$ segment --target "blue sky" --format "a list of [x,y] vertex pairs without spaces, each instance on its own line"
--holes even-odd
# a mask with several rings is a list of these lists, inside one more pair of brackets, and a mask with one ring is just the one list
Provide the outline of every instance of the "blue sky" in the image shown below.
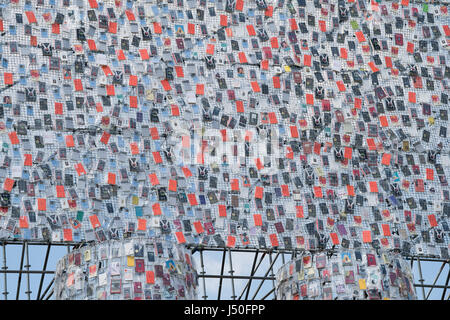
[[[249,275],[253,261],[254,255],[250,254],[233,253],[232,258],[235,275]],[[205,254],[205,266],[205,271],[209,274],[220,274],[222,253],[209,253]],[[426,262],[422,261],[421,264],[423,278],[426,284],[432,284],[442,264],[438,262]],[[219,280],[212,279],[206,284],[208,299],[217,299]],[[222,288],[222,293],[221,300],[232,297],[231,280],[224,278]],[[447,262],[440,275],[436,284],[439,285],[444,285],[449,271],[449,265]],[[271,282],[265,281],[256,298],[262,298],[272,287]],[[265,257],[256,275],[263,276],[270,264],[268,259]],[[246,283],[246,280],[235,280],[235,292],[239,296]],[[441,299],[443,290],[434,288],[428,299],[437,300]],[[413,271],[415,279],[415,283],[419,283],[420,276],[417,262],[415,261],[413,265]],[[249,299],[253,297],[253,293],[257,288],[260,281],[256,280],[252,282]],[[274,266],[274,273],[282,265],[280,256]],[[423,299],[422,289],[417,287],[416,291],[419,299]],[[200,255],[195,255],[197,266],[197,270],[200,271]],[[228,253],[225,265],[225,274],[229,274]],[[425,296],[428,295],[430,288],[425,288]],[[201,286],[199,296],[203,295],[203,287]],[[450,290],[447,290],[446,299],[450,293]],[[274,295],[270,295],[267,299],[272,299]],[[285,255],[286,263],[289,256]]]
[[[254,257],[252,253],[235,253],[232,253],[232,262],[235,275],[249,275]],[[222,252],[204,252],[204,257],[205,273],[219,275],[220,273],[222,257]],[[8,270],[18,270],[20,266],[21,253],[22,247],[18,245],[6,245]],[[42,246],[30,246],[30,270],[42,269],[46,251],[46,247]],[[442,264],[443,263],[426,262],[422,262],[422,272],[425,283],[430,284],[433,282]],[[54,270],[58,259],[67,253],[66,247],[52,246],[47,267],[48,270]],[[219,279],[206,279],[206,294],[210,300],[217,300],[219,283]],[[9,274],[7,278],[7,286],[9,293],[8,299],[12,300],[16,298],[18,275]],[[35,300],[38,291],[41,275],[32,274],[30,277],[30,298]],[[221,299],[231,299],[232,293],[232,283],[230,279],[224,279],[222,283],[222,288]],[[27,292],[27,276],[23,274],[22,277],[19,299],[28,299]],[[265,281],[255,299],[260,299],[267,294],[272,287],[271,281]],[[268,256],[266,256],[260,266],[256,274],[263,277],[270,264]],[[235,294],[240,297],[247,280],[234,280]],[[447,262],[437,282],[440,285],[444,285],[449,269],[449,265]],[[442,289],[433,289],[430,295],[429,299],[441,299],[442,293]],[[249,299],[253,297],[254,293],[261,281],[255,279],[252,283]],[[43,282],[42,291],[43,292],[52,279],[52,275],[46,275]],[[416,284],[420,277],[419,276],[418,264],[415,261],[413,269]],[[196,262],[198,272],[201,272],[200,255],[197,253],[193,255]],[[229,256],[227,252],[224,270],[224,274],[229,275]],[[281,255],[274,265],[274,274],[282,264]],[[4,290],[4,284],[3,273],[0,276],[0,290],[2,294]],[[200,279],[199,298],[203,297],[203,279]],[[423,299],[422,288],[417,288],[417,292],[419,299]],[[2,267],[3,265],[3,248],[0,246],[0,261]],[[428,295],[429,288],[425,288],[425,295]],[[274,294],[272,294],[266,299],[272,299]],[[446,297],[450,294],[450,290],[446,292]],[[0,300],[4,299],[4,295],[0,295]],[[286,262],[289,255],[285,255]],[[259,253],[258,262],[261,256]]]

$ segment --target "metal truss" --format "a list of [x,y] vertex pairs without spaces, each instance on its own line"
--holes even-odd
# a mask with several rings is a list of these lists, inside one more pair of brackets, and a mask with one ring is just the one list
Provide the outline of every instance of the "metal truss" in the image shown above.
[[[200,266],[197,271],[202,285],[201,299],[228,300],[263,300],[271,298],[276,300],[275,291],[275,280],[274,267],[277,262],[282,264],[298,255],[301,251],[295,250],[261,249],[212,247],[196,246],[188,246],[194,256],[199,254]],[[8,276],[17,274],[17,284],[15,292],[15,300],[21,299],[20,293],[24,292],[28,300],[33,299],[30,283],[30,275],[36,274],[41,275],[37,292],[34,297],[35,300],[49,300],[53,294],[53,278],[45,288],[43,287],[45,276],[52,278],[56,270],[47,270],[51,248],[65,246],[68,253],[83,244],[70,242],[52,243],[36,241],[2,241],[2,265],[0,272],[3,276],[3,285],[1,291],[4,300],[8,300],[10,296],[8,289]],[[433,290],[442,290],[441,300],[450,300],[450,260],[416,256],[405,257],[411,261],[411,268],[417,265],[419,278],[414,285],[419,297],[419,292],[424,300],[428,300]],[[253,255],[252,264],[248,266],[245,273],[237,274],[233,267],[232,257],[243,253]],[[19,270],[9,270],[6,247],[9,246],[22,246]],[[220,263],[220,274],[215,274],[208,273],[205,268],[204,257],[205,253],[221,256]],[[38,246],[46,248],[43,260],[39,259],[43,263],[40,269],[31,269],[30,254],[30,249]],[[438,271],[436,267],[432,283],[425,281],[422,270],[424,262],[430,262],[440,266]],[[219,281],[217,296],[207,296],[207,289],[211,287],[210,279],[215,279]],[[231,297],[223,297],[224,281],[228,281],[231,285]],[[437,283],[447,264],[448,268],[444,286]],[[245,284],[241,290],[237,290],[235,282],[245,280]],[[22,283],[23,275],[25,279],[26,291],[23,292]]]
[[[204,247],[192,247],[193,253],[199,252],[201,264],[200,270],[197,270],[200,278],[203,278],[203,294],[202,298],[206,300],[209,297],[206,295],[207,287],[205,283],[205,279],[219,279],[217,298],[211,297],[209,298],[220,300],[222,297],[222,287],[223,279],[227,279],[231,280],[232,294],[228,299],[237,300],[256,300],[254,299],[264,300],[273,295],[272,299],[276,299],[275,294],[275,279],[273,267],[279,257],[284,265],[286,256],[293,259],[300,251],[294,250],[271,250],[255,249]],[[423,300],[428,300],[433,290],[438,289],[442,290],[441,300],[450,300],[450,290],[448,296],[446,297],[447,290],[450,289],[449,283],[450,279],[450,260],[427,257],[413,256],[409,256],[405,258],[411,261],[411,268],[414,268],[414,261],[418,267],[419,275],[418,283],[414,283],[417,293],[420,288]],[[231,252],[242,253],[251,253],[255,256],[249,274],[235,275],[232,265]],[[208,274],[205,270],[203,255],[204,252],[210,252],[213,251],[222,252],[221,269],[220,274]],[[432,283],[426,283],[422,271],[423,262],[432,263],[436,265],[440,264],[439,270],[435,270],[434,279]],[[248,280],[239,296],[236,296],[235,291],[234,280]],[[269,265],[266,267],[264,276],[259,276],[255,275],[266,257],[269,261]],[[448,265],[448,269],[445,284],[441,286],[437,283],[446,265]],[[257,297],[265,282],[271,282],[272,286],[262,295],[258,298]],[[229,275],[226,275],[224,268],[227,254],[228,252],[229,265]],[[253,291],[251,296],[251,287],[253,281],[258,281],[259,285]],[[425,289],[429,289],[427,293]]]
[[[47,266],[52,246],[66,246],[68,254],[72,248],[79,246],[79,243],[52,243],[36,241],[1,241],[2,249],[3,262],[0,273],[3,273],[3,288],[2,293],[4,300],[8,300],[9,293],[8,290],[8,275],[16,274],[18,276],[17,280],[16,295],[15,299],[19,301],[19,296],[21,292],[22,275],[26,275],[26,289],[25,293],[28,300],[31,300],[30,275],[35,274],[40,274],[39,288],[35,297],[35,300],[48,300],[53,294],[52,285],[53,287],[53,278],[46,288],[42,292],[45,275],[52,276],[56,272],[53,270],[47,270]],[[41,269],[34,270],[30,270],[31,265],[30,262],[30,246],[37,246],[46,247],[46,251]],[[22,246],[20,265],[18,270],[9,270],[6,249],[7,245],[14,246]],[[24,258],[26,259],[25,264],[24,263]]]

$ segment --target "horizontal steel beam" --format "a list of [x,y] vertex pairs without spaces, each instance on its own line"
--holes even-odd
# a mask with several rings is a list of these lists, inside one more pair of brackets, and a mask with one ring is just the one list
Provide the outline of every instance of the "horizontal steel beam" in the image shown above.
[[450,263],[450,259],[446,259],[430,257],[419,255],[416,255],[412,256],[404,256],[406,259],[411,260],[417,260],[418,257],[422,263],[424,261],[435,262],[446,262]]
[[15,274],[13,273],[20,274],[44,274],[42,273],[49,274],[54,274],[55,272],[56,271],[44,270],[23,270],[0,270],[0,274],[2,273],[11,274]]
[[414,284],[415,287],[426,288],[430,288],[445,289],[445,288],[450,289],[450,286],[440,285],[422,284],[424,285],[420,284]]
[[[300,252],[305,250],[294,249],[290,250],[284,249],[262,248],[256,248],[258,247],[253,248],[243,247],[236,247],[234,248],[228,248],[233,252],[248,252],[253,253],[257,251],[262,252],[287,253],[291,253],[295,251]],[[224,247],[209,246],[195,245],[186,245],[186,247],[190,249],[194,249],[206,251],[218,251],[222,252],[224,249]],[[310,252],[315,252],[311,250]]]
[[[219,251],[223,252],[224,249],[228,249],[234,252],[253,252],[260,251],[258,252],[289,253],[297,253],[305,252],[306,250],[297,248],[287,249],[270,248],[242,247],[228,248],[216,246],[206,246],[194,244],[187,244],[186,248],[207,251]],[[47,241],[25,240],[0,240],[0,244],[11,245],[23,245],[25,242],[29,245],[39,245],[46,246],[50,244],[53,246],[73,246],[77,247],[85,245],[91,242],[55,242]],[[404,257],[408,259],[417,259],[418,256],[421,261],[429,261],[450,262],[450,259],[446,259],[438,258],[433,256],[419,255],[409,255]],[[307,251],[312,253],[325,251],[328,252],[337,252],[337,249],[329,249],[327,250],[309,250]]]
[[199,278],[214,278],[221,279],[219,278],[230,279],[242,279],[249,280],[247,279],[260,280],[275,280],[275,277],[271,277],[255,276],[238,276],[232,275],[234,276],[228,275],[208,275],[204,274],[206,275],[198,275]]
[[42,241],[14,240],[16,241],[8,240],[0,240],[0,242],[3,246],[3,244],[10,245],[24,245],[22,244],[26,243],[29,245],[36,245],[47,246],[50,244],[53,246],[77,246],[86,244],[87,243],[73,242],[54,242]]
[[[250,253],[260,252],[263,254],[268,254],[272,253],[276,254],[285,253],[294,255],[297,253],[305,252],[305,250],[295,248],[290,250],[269,248],[264,249],[260,248],[239,247],[231,248],[227,248],[215,246],[207,246],[188,244],[187,248],[192,249],[194,254],[196,251],[207,252],[223,252],[226,248],[229,252]],[[23,246],[25,243],[29,246],[51,246],[80,247],[85,245],[88,243],[68,242],[29,241],[6,240],[4,241],[0,241],[0,245],[19,245]],[[221,279],[242,280],[253,281],[251,280],[268,281],[272,281],[277,280],[275,276],[236,275],[212,274],[205,274],[199,273],[198,277],[204,279]],[[56,271],[46,270],[13,270],[1,269],[0,274],[25,274],[54,275]],[[424,261],[431,262],[445,262],[450,263],[450,259],[442,259],[430,256],[424,256],[410,255],[408,256],[402,256],[406,259],[411,260],[417,260],[418,257],[422,263]],[[414,284],[414,288],[432,288],[444,290],[444,296],[445,294],[445,290],[450,289],[450,285]],[[48,299],[54,294],[51,290],[54,279],[51,282],[45,291],[38,299]],[[273,287],[262,299],[267,299],[275,290]],[[323,250],[335,254],[338,250]],[[320,251],[316,251],[308,251],[312,253]]]

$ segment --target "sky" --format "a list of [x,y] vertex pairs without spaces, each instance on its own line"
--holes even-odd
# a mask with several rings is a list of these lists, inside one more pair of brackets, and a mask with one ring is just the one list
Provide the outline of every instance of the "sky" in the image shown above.
[[[241,276],[250,274],[255,254],[231,252],[234,275]],[[223,252],[204,252],[203,257],[206,275],[220,275]],[[39,270],[43,267],[47,246],[33,246],[29,250],[30,270]],[[8,270],[18,270],[20,265],[22,245],[6,245],[6,253]],[[443,263],[431,262],[421,262],[422,274],[426,284],[432,284]],[[52,246],[46,270],[55,270],[57,261],[67,253],[67,247]],[[218,297],[219,279],[205,279],[207,299],[215,301]],[[16,299],[18,274],[8,274],[7,278],[8,300]],[[30,278],[30,300],[36,299],[42,275],[32,274]],[[223,279],[221,295],[221,299],[232,300],[233,291],[231,279]],[[272,281],[264,281],[256,296],[257,300],[265,296],[272,288]],[[27,275],[23,274],[19,295],[19,299],[28,299],[27,290]],[[234,280],[234,287],[235,295],[239,298],[248,280]],[[270,264],[269,257],[265,256],[255,276],[264,276]],[[449,271],[449,264],[447,263],[439,276],[437,284],[444,285]],[[253,280],[248,299],[252,299],[262,280]],[[428,299],[435,300],[441,299],[443,289],[433,289]],[[414,262],[413,269],[415,283],[419,283],[420,276],[417,262]],[[223,274],[229,275],[230,266],[229,254],[227,251]],[[0,300],[4,300],[4,276],[0,273]],[[41,295],[52,280],[53,275],[45,275]],[[201,272],[200,254],[195,252],[194,257],[197,268],[197,273]],[[198,295],[199,299],[203,299],[204,291],[202,278],[199,278],[199,288]],[[281,254],[274,265],[274,274],[283,263]],[[0,268],[3,267],[3,247],[0,247]],[[421,288],[417,288],[416,291],[419,299],[423,299],[423,293]],[[265,299],[273,299],[275,294],[271,294]],[[425,288],[425,296],[427,296],[430,288]],[[285,255],[285,263],[290,258]],[[258,263],[262,254],[258,254]],[[449,289],[446,294],[446,298],[450,293]],[[242,299],[246,298],[244,293]]]

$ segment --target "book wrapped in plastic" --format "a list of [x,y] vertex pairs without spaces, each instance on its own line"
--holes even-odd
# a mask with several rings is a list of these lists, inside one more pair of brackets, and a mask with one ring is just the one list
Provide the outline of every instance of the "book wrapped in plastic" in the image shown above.
[[278,300],[403,300],[413,300],[417,299],[413,283],[413,276],[408,262],[400,254],[393,252],[380,252],[350,249],[352,250],[342,250],[332,255],[322,253],[314,254],[307,252],[285,264],[278,270],[276,278],[276,295]]
[[101,243],[94,243],[76,249],[62,258],[57,264],[54,287],[56,300],[177,300],[184,299],[193,300],[197,299],[198,278],[190,251],[184,247],[175,245],[167,241],[144,239],[137,238],[135,239],[114,240]]

